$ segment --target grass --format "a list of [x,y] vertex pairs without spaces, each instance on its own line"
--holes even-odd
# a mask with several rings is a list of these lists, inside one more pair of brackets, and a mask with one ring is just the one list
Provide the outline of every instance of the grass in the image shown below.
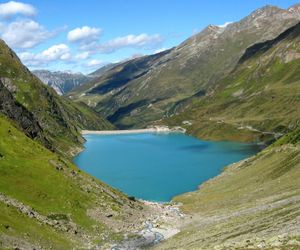
[[[46,216],[51,219],[74,222],[78,226],[80,234],[86,234],[93,239],[101,239],[101,234],[107,234],[107,241],[113,240],[115,234],[107,225],[92,218],[87,214],[87,210],[96,207],[101,207],[104,214],[108,211],[114,210],[119,212],[119,219],[123,221],[123,216],[127,213],[122,209],[127,207],[130,201],[126,196],[102,183],[94,179],[82,172],[68,160],[46,149],[40,144],[27,137],[14,126],[14,124],[7,120],[4,116],[0,115],[0,151],[1,155],[0,162],[0,192],[19,201],[31,207],[40,214]],[[1,209],[1,223],[8,224],[12,231],[5,231],[2,227],[1,230],[6,235],[13,235],[19,239],[22,239],[27,227],[30,234],[26,239],[32,244],[41,244],[48,247],[51,242],[55,249],[69,249],[74,242],[79,246],[86,243],[80,236],[76,236],[69,233],[62,233],[49,226],[39,224],[34,219],[30,219],[16,211],[13,207],[5,208],[4,204],[0,201]],[[131,209],[127,208],[130,213],[134,213],[135,206]],[[90,188],[88,193],[85,187]],[[81,244],[75,239],[81,240]]]
[[[174,201],[182,203],[181,209],[190,215],[193,219],[183,227],[180,233],[156,248],[161,249],[172,249],[172,246],[182,249],[211,249],[217,245],[222,246],[221,249],[245,249],[247,239],[255,245],[259,244],[263,240],[268,242],[269,238],[276,237],[284,232],[290,235],[296,234],[298,227],[293,223],[299,219],[299,215],[300,204],[297,198],[300,194],[300,157],[299,138],[294,145],[290,144],[286,144],[281,146],[271,146],[249,159],[232,165],[226,168],[222,174],[203,184],[198,191],[188,193],[175,197]],[[279,249],[289,249],[286,241]],[[298,134],[294,134],[293,137],[297,138]],[[273,249],[271,246],[264,249]],[[234,241],[235,245],[229,245]]]
[[45,85],[24,66],[13,51],[2,41],[0,43],[0,64],[1,62],[0,76],[8,80],[13,87],[15,88],[14,97],[18,103],[19,103],[35,116],[43,130],[43,137],[50,141],[54,149],[61,154],[70,155],[70,151],[75,147],[81,147],[83,140],[80,134],[80,129],[93,129],[97,130],[106,129],[113,129],[112,125],[87,106],[80,103],[74,103],[63,97],[58,96],[53,89]]
[[[300,68],[300,59],[296,59],[288,62],[284,62],[280,51],[294,51],[294,41],[287,40],[277,45],[277,47],[248,60],[242,64],[238,65],[230,75],[219,81],[218,87],[214,90],[213,94],[204,97],[191,99],[180,114],[167,118],[162,123],[172,126],[182,125],[182,121],[188,120],[192,122],[192,126],[185,126],[189,133],[202,138],[217,140],[223,139],[245,141],[273,141],[270,137],[247,129],[239,130],[241,126],[250,126],[263,132],[286,133],[297,127],[300,121],[299,111],[300,101],[299,95],[300,89],[300,78],[298,73]],[[300,39],[295,38],[296,42]]]
[[23,239],[25,243],[28,242],[28,238],[32,246],[42,246],[48,249],[52,248],[59,249],[71,249],[75,247],[80,242],[76,242],[76,238],[70,240],[68,235],[64,234],[65,233],[55,231],[48,227],[43,226],[24,215],[19,213],[16,209],[12,207],[8,207],[0,202],[0,208],[1,212],[0,217],[0,246],[3,250],[10,245],[6,245],[8,240],[7,238],[11,238],[12,243],[20,246],[17,241],[22,242]]

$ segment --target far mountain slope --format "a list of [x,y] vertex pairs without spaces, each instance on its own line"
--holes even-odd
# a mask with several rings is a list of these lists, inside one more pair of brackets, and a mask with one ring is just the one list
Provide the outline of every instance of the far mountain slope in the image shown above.
[[227,77],[219,81],[218,87],[202,98],[192,98],[185,103],[179,110],[180,114],[167,119],[166,122],[170,125],[178,125],[183,126],[192,134],[202,138],[238,140],[257,141],[271,139],[286,133],[298,126],[300,122],[300,101],[299,97],[300,89],[300,23],[283,32],[276,38],[263,43],[256,44],[248,48],[240,60],[234,71]]
[[[272,39],[288,28],[296,24],[300,19],[299,6],[295,6],[286,10],[271,6],[267,6],[255,11],[240,21],[230,24],[226,27],[209,26],[202,31],[166,53],[161,55],[152,63],[152,57],[143,57],[143,61],[149,61],[147,68],[143,69],[144,74],[138,74],[140,67],[131,73],[136,77],[131,78],[121,75],[123,66],[126,69],[126,63],[119,65],[119,71],[113,68],[106,73],[110,78],[102,77],[93,81],[94,85],[86,85],[90,87],[82,90],[73,95],[73,99],[82,100],[92,106],[96,106],[96,110],[107,117],[120,128],[133,127],[143,127],[154,121],[175,113],[174,105],[180,101],[195,95],[200,96],[213,89],[217,82],[233,70],[239,59],[247,48],[256,43]],[[104,94],[103,89],[109,79],[111,87]]]
[[105,65],[98,69],[87,75],[88,77],[93,78],[99,77],[104,73],[118,64],[119,63],[110,63],[106,65]]
[[[170,52],[169,50],[153,55],[136,58],[123,62],[111,65],[110,66],[101,68],[96,74],[101,73],[100,77],[98,77],[85,84],[84,85],[74,89],[69,95],[72,100],[78,101],[83,101],[89,105],[89,106],[94,107],[98,110],[100,109],[99,101],[108,99],[113,98],[114,94],[118,93],[128,86],[133,80],[138,79],[143,76],[150,72],[158,65],[162,64],[161,58]],[[118,104],[112,101],[108,106],[107,109],[104,113],[107,115],[112,111],[118,108]]]

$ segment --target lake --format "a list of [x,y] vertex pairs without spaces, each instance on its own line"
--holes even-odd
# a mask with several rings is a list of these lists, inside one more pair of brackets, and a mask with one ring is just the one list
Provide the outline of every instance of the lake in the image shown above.
[[193,137],[178,133],[171,133],[167,134],[159,133],[142,133],[138,134],[102,135],[85,135],[85,150],[74,158],[74,162],[81,169],[95,177],[131,196],[145,200],[158,201],[169,201],[176,195],[195,190],[203,182],[219,174],[226,165],[233,163],[250,156],[258,152],[258,147],[252,144],[229,142],[216,142],[199,140]]

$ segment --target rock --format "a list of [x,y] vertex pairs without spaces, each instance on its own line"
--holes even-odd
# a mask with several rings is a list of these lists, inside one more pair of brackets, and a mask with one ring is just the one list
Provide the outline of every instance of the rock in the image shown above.
[[57,167],[56,165],[56,170],[60,171],[63,170],[63,167],[59,165]]
[[133,196],[129,196],[128,199],[135,202],[136,200],[137,199]]
[[17,87],[10,78],[5,77],[1,77],[0,79],[4,85],[9,91],[9,92],[14,93],[17,91]]

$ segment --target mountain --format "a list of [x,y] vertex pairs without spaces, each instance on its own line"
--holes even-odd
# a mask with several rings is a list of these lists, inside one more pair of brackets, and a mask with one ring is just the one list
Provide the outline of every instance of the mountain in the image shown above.
[[[170,51],[166,51],[154,55],[135,58],[127,61],[116,64],[111,65],[111,67],[105,68],[101,68],[101,76],[92,80],[84,85],[74,89],[68,96],[73,100],[78,100],[83,101],[89,105],[89,106],[96,107],[96,110],[99,110],[99,101],[103,99],[108,99],[116,93],[121,89],[125,87],[129,83],[134,80],[148,73],[156,65],[161,64],[160,58],[164,55]],[[117,104],[113,103],[110,103],[107,113],[111,110],[115,110]]]
[[126,232],[137,230],[142,226],[143,219],[152,211],[142,203],[131,199],[125,195],[79,170],[69,159],[48,150],[39,143],[26,136],[13,121],[0,114],[0,220],[1,224],[0,235],[1,249],[100,249],[110,242],[121,240]]
[[[266,6],[255,11],[240,21],[223,27],[210,25],[200,32],[173,49],[157,55],[155,60],[150,56],[130,61],[109,70],[102,76],[93,80],[93,84],[88,84],[84,87],[74,91],[71,95],[74,100],[81,100],[93,107],[120,128],[133,127],[144,127],[157,120],[175,113],[178,103],[194,95],[201,96],[213,89],[217,82],[232,71],[247,48],[253,44],[272,39],[288,28],[296,24],[300,20],[298,5],[286,10],[273,6]],[[141,61],[150,61],[144,64],[143,74],[139,74],[140,67],[136,67],[136,72],[128,72],[128,62],[132,65],[132,71],[135,65]]]
[[75,73],[67,71],[64,72],[60,71],[54,71],[54,72],[46,70],[35,70],[31,72],[36,75],[43,83],[51,87],[60,95],[62,95],[66,94],[76,87],[81,85],[89,81],[90,77],[86,76],[81,73]]
[[[300,103],[299,95],[300,91],[300,23],[284,31],[274,39],[250,46],[241,57],[236,67],[230,75],[219,81],[218,87],[206,96],[193,98],[179,115],[166,119],[172,124],[186,126],[188,133],[202,138],[223,140],[227,139],[258,141],[265,137],[269,137],[274,143],[253,157],[231,165],[225,168],[222,174],[212,179],[200,186],[198,191],[185,194],[175,197],[174,201],[181,202],[183,211],[189,214],[191,219],[184,226],[182,231],[173,238],[161,245],[157,249],[171,249],[175,246],[180,249],[197,249],[200,245],[202,249],[299,249],[300,187],[300,115],[299,111]],[[278,139],[283,133],[285,135]]]
[[1,65],[0,74],[0,88],[1,102],[0,111],[8,117],[16,122],[31,138],[39,140],[48,148],[54,151],[69,155],[73,154],[79,150],[82,146],[83,139],[80,133],[80,129],[99,129],[112,128],[112,125],[84,104],[80,103],[72,103],[69,99],[60,97],[55,92],[52,88],[46,86],[24,66],[14,52],[2,41],[0,41],[0,61]]
[[300,25],[299,23],[284,32],[274,39],[261,43],[250,46],[241,57],[235,69],[226,77],[219,81],[214,89],[205,96],[191,98],[184,103],[178,111],[178,115],[165,119],[165,122],[171,126],[179,125],[185,127],[189,133],[202,138],[222,140],[233,140],[258,141],[273,140],[297,127],[300,122],[300,115],[299,111],[300,103],[299,99],[300,85],[300,78],[299,74],[300,66]]
[[122,193],[83,172],[72,163],[71,158],[82,146],[84,140],[80,133],[80,129],[113,129],[112,125],[85,105],[79,103],[75,104],[63,97],[58,96],[53,89],[45,85],[24,66],[16,55],[4,42],[0,40],[0,162],[0,249],[106,249],[115,242],[122,241],[129,232],[131,237],[138,237],[136,232],[142,230],[144,220],[159,213],[156,209]]

